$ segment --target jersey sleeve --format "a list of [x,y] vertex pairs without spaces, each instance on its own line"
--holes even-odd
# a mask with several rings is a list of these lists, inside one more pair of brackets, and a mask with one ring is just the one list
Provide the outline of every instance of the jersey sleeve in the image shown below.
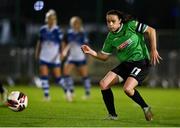
[[135,20],[131,21],[129,23],[129,28],[133,30],[134,31],[141,33],[143,33],[147,30],[148,26],[148,25],[145,24]]
[[101,53],[108,55],[112,54],[113,50],[113,47],[109,39],[108,40],[108,35],[103,45],[103,49],[102,47]]

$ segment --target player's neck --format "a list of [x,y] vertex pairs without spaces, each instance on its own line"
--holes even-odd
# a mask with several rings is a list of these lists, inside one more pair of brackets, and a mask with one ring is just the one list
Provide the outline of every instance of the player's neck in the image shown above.
[[54,24],[48,24],[48,28],[51,29],[56,25]]
[[112,33],[118,33],[122,30],[123,24],[124,23],[121,23],[118,29]]
[[80,27],[80,29],[76,29],[72,28],[75,33],[79,33],[83,31],[82,30]]
[[47,25],[49,30],[51,31],[55,26],[55,24],[49,25],[50,24]]

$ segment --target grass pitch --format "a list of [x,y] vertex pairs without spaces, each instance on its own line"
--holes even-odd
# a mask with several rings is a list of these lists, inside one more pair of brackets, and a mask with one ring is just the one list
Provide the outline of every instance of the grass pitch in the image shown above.
[[4,106],[0,105],[0,126],[2,127],[6,126],[25,127],[30,127],[28,126],[36,127],[40,126],[45,127],[55,126],[60,127],[97,127],[131,127],[148,127],[180,127],[180,89],[169,89],[145,88],[139,87],[138,89],[147,102],[151,105],[154,116],[154,120],[150,122],[147,122],[144,117],[142,110],[130,99],[123,92],[121,87],[114,87],[113,89],[115,100],[115,104],[117,112],[120,118],[116,121],[110,120],[102,120],[108,114],[103,103],[99,87],[93,86],[92,91],[91,99],[85,101],[81,98],[84,93],[83,87],[76,87],[75,92],[75,100],[71,103],[69,103],[65,100],[63,91],[57,86],[53,86],[50,88],[51,102],[43,102],[43,94],[42,90],[35,87],[23,86],[15,86],[17,87],[8,88],[9,92],[17,90],[21,91],[28,95],[29,101],[28,108],[21,112],[13,112],[8,108]]

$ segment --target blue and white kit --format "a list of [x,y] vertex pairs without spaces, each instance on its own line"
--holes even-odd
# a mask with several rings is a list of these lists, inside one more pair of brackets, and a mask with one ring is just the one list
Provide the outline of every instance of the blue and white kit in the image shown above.
[[60,46],[63,36],[63,34],[61,30],[57,25],[52,27],[50,30],[47,25],[45,25],[41,27],[40,32],[40,37],[41,49],[39,58],[40,60],[40,64],[58,65],[60,65],[61,61],[60,63]]
[[85,32],[76,32],[72,29],[69,29],[66,36],[67,36],[67,42],[70,47],[69,52],[68,58],[67,59],[67,63],[72,63],[78,66],[80,63],[80,65],[82,64],[86,64],[86,56],[81,49],[81,45],[89,43],[89,38],[88,40],[87,36]]

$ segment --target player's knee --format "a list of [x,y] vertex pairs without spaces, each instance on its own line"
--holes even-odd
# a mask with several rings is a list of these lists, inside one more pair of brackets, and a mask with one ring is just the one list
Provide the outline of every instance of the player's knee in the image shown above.
[[103,80],[102,79],[99,83],[101,90],[105,90],[109,88],[108,87],[107,83]]
[[124,92],[129,96],[132,96],[133,94],[133,89],[129,87],[123,87]]

